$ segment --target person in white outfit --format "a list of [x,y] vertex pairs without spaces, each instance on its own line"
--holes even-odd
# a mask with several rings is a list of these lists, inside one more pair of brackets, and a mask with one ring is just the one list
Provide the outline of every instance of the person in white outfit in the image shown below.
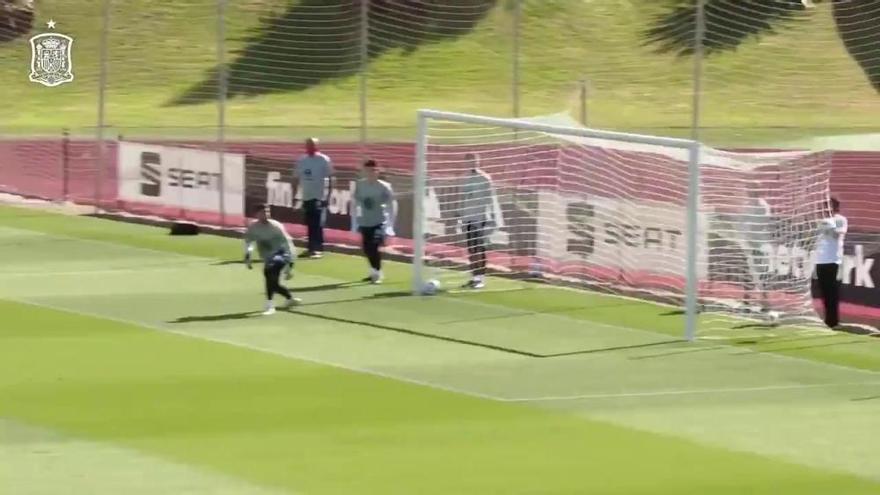
[[825,310],[825,316],[824,321],[829,328],[836,328],[839,324],[839,268],[843,258],[844,239],[848,228],[848,221],[840,212],[840,203],[838,199],[830,198],[830,205],[831,217],[825,219],[820,223],[819,230],[818,250],[816,260],[816,271],[819,287]]

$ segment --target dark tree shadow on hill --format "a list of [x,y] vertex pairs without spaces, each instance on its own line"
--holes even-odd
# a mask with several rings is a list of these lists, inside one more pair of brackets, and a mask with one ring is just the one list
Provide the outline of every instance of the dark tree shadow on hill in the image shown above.
[[0,0],[0,42],[7,42],[26,36],[33,28],[35,16],[35,6],[33,0]]
[[[706,26],[703,46],[707,57],[720,52],[734,50],[748,40],[765,35],[775,35],[787,28],[809,19],[812,9],[806,8],[802,0],[705,0]],[[850,55],[860,66],[875,89],[880,93],[880,0],[824,0],[831,3],[839,37]],[[696,0],[660,0],[667,5],[666,11],[653,19],[650,26],[642,32],[645,44],[654,46],[659,53],[674,53],[679,56],[687,56],[694,53],[696,45],[695,38],[697,13]],[[768,60],[768,65],[772,65],[774,61]],[[654,3],[658,0],[643,0]],[[818,4],[823,0],[813,0]]]
[[[361,60],[360,0],[351,0],[342,4],[337,0],[302,0],[292,4],[282,14],[263,20],[260,26],[245,41],[246,45],[228,65],[228,97],[246,97],[280,92],[301,91],[330,80],[354,75],[360,70]],[[458,37],[471,31],[492,9],[499,0],[371,0],[369,14],[368,60],[372,60],[390,50],[401,49],[408,54],[427,43]],[[214,68],[205,75],[202,81],[174,99],[168,105],[183,105],[203,103],[218,98],[218,68]]]

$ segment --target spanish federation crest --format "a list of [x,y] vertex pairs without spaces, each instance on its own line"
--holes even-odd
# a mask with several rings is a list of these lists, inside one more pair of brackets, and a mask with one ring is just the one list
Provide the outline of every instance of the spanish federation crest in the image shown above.
[[[34,36],[30,40],[32,53],[31,72],[29,77],[30,81],[52,87],[73,81],[71,49],[74,40],[70,37],[59,33],[45,33]],[[49,26],[54,27],[55,22],[50,22]]]

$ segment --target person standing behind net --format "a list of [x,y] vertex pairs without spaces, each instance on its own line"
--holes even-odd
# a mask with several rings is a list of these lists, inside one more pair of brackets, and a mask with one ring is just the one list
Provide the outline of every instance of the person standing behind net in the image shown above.
[[369,275],[364,280],[377,285],[383,281],[381,249],[387,237],[395,236],[394,228],[397,212],[397,205],[391,185],[387,182],[379,179],[379,170],[377,164],[374,160],[367,160],[363,166],[364,177],[356,183],[354,195],[356,206],[356,220],[353,226],[355,230],[361,233],[363,251],[371,267]]
[[321,258],[324,248],[323,227],[325,210],[328,205],[333,186],[333,171],[331,159],[326,155],[318,150],[319,142],[317,138],[310,138],[305,141],[306,153],[296,161],[295,175],[298,180],[308,234],[307,250],[303,255],[313,259]]
[[770,310],[768,298],[770,275],[770,267],[764,251],[765,247],[772,244],[775,231],[773,212],[767,200],[761,196],[770,192],[759,190],[757,184],[751,184],[746,193],[746,203],[743,214],[740,218],[741,233],[745,241],[746,274],[744,301],[748,307],[756,312],[765,312]]
[[464,157],[470,169],[461,186],[461,198],[460,217],[466,237],[469,260],[469,269],[472,275],[471,280],[464,285],[468,288],[479,289],[485,287],[486,261],[486,256],[488,237],[495,225],[493,203],[494,192],[490,176],[479,168],[479,159],[475,154],[469,153]]
[[830,198],[830,207],[832,216],[823,220],[819,227],[818,250],[816,260],[816,270],[819,287],[825,310],[825,323],[830,329],[839,326],[839,289],[840,283],[838,279],[839,269],[843,256],[844,239],[848,229],[848,221],[840,212],[840,202],[835,198]]

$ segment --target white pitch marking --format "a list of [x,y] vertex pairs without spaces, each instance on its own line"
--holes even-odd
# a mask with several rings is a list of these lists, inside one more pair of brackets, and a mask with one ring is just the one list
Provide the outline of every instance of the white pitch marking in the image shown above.
[[301,355],[220,338],[206,336],[168,328],[139,321],[115,317],[98,313],[73,309],[21,299],[2,297],[8,300],[28,305],[40,307],[83,316],[113,321],[146,329],[219,344],[223,344],[272,355],[332,367],[412,384],[486,400],[501,401],[507,400],[506,398],[470,391],[435,383],[379,371]]
[[[573,318],[562,314],[546,313],[531,311],[518,310],[504,306],[456,297],[451,299],[469,304],[498,309],[507,309],[513,313],[511,316],[541,316],[564,320],[582,325],[586,324],[590,326],[648,334],[653,336],[674,337],[667,334],[650,330],[621,326],[584,319]],[[792,356],[727,344],[719,343],[719,347],[766,356],[773,358],[799,362],[799,363],[838,369],[853,372],[875,375],[880,375],[880,371],[871,370]],[[583,309],[588,310],[588,306]]]
[[[794,361],[804,364],[819,365],[830,368],[873,375],[880,375],[880,371],[871,370],[792,356],[725,344],[718,344],[723,347],[738,350],[745,350],[758,355],[764,355],[773,358]],[[188,255],[155,249],[128,245],[106,241],[79,238],[71,236],[44,233],[22,229],[0,227],[1,229],[38,234],[106,245],[164,254],[173,257],[179,257],[209,261],[216,261],[216,258]],[[527,312],[526,314],[537,314],[554,317],[581,324],[587,324],[609,328],[666,337],[670,335],[659,332],[648,330],[614,325],[569,317],[564,315],[548,314],[537,312]],[[455,298],[455,300],[486,307],[509,309],[504,306],[475,301],[466,300],[462,298]],[[310,276],[338,282],[340,279],[310,274]],[[672,305],[647,301],[639,301],[645,303],[668,307],[677,307]],[[626,296],[612,296],[612,297],[636,301],[640,300]],[[563,286],[559,289],[580,292],[587,292]],[[504,400],[495,397],[485,396],[494,400]],[[126,322],[133,324],[144,325],[138,322]],[[105,317],[98,314],[86,316]],[[235,345],[228,342],[224,343]]]
[[130,268],[106,269],[69,271],[42,271],[6,272],[0,271],[0,277],[35,277],[78,276],[101,275],[128,274],[137,273],[155,272],[178,271],[183,265],[176,265],[172,267]]
[[840,383],[804,384],[774,385],[755,387],[729,388],[655,391],[623,393],[592,394],[565,396],[532,397],[508,399],[502,400],[506,402],[529,402],[552,401],[564,401],[588,399],[603,399],[649,397],[655,397],[689,395],[737,393],[789,390],[865,386],[880,386],[880,382],[844,382]]

